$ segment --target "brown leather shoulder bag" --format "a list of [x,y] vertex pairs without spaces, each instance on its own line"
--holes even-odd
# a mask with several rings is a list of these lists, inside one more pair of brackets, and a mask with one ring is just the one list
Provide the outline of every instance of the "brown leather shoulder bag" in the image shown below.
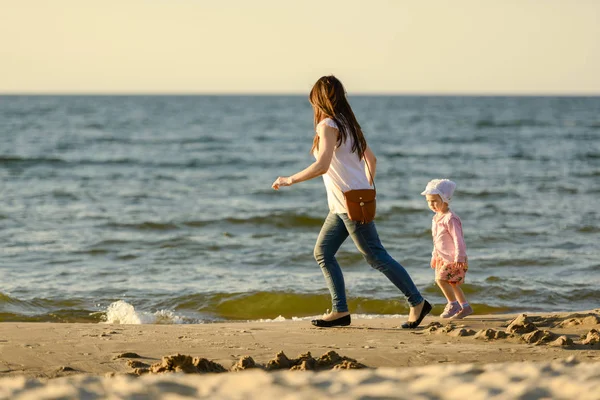
[[[376,213],[376,193],[375,184],[373,178],[373,189],[360,189],[343,192],[347,210],[347,215],[351,220],[360,222],[366,224],[374,220]],[[369,175],[372,175],[367,163],[367,168],[369,171]]]

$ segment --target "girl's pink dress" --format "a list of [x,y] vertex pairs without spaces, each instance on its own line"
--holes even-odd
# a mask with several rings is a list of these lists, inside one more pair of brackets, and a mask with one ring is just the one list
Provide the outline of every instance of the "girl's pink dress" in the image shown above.
[[[432,226],[433,248],[431,263],[431,267],[435,269],[435,276],[436,280],[440,280],[447,281],[451,283],[463,283],[465,279],[465,275],[468,268],[466,251],[466,247],[463,236],[462,225],[460,218],[450,210],[444,214],[436,213],[432,220]],[[456,263],[464,263],[459,265]]]

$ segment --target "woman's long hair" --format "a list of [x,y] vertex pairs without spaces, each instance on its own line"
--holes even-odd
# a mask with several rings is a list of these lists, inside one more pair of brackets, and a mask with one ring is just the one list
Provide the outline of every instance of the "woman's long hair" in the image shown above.
[[[309,96],[309,100],[314,110],[314,121],[315,129],[319,122],[325,118],[329,117],[338,125],[339,133],[337,144],[338,146],[345,142],[350,134],[353,140],[352,152],[357,154],[360,160],[362,159],[367,146],[362,130],[347,100],[345,90],[341,82],[334,75],[321,77],[314,85]],[[319,148],[319,136],[315,134],[311,151],[312,153]]]

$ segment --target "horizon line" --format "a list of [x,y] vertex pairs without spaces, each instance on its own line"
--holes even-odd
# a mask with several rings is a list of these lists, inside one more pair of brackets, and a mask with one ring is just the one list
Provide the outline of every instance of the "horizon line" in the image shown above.
[[[263,96],[267,97],[284,96],[308,96],[303,92],[133,92],[97,92],[93,91],[85,92],[71,92],[67,91],[63,92],[30,92],[26,91],[22,92],[0,92],[0,96],[91,96],[124,96],[157,96],[171,97],[182,96],[221,96],[256,97]],[[427,92],[357,92],[348,94],[351,98],[353,96],[362,97],[403,97],[600,97],[600,92],[595,93],[581,92],[583,93],[573,92],[562,93],[544,92],[540,93],[530,92],[517,93],[495,92],[463,92],[449,93]]]

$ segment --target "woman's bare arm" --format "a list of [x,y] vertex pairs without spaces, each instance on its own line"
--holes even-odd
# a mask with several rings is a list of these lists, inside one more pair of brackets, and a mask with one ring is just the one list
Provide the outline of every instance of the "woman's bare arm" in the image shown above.
[[318,127],[317,132],[319,139],[319,149],[316,161],[303,170],[289,177],[278,177],[276,181],[271,185],[273,189],[278,190],[280,186],[289,186],[293,184],[309,180],[322,175],[326,173],[329,169],[337,141],[339,131],[336,129],[324,124]]

